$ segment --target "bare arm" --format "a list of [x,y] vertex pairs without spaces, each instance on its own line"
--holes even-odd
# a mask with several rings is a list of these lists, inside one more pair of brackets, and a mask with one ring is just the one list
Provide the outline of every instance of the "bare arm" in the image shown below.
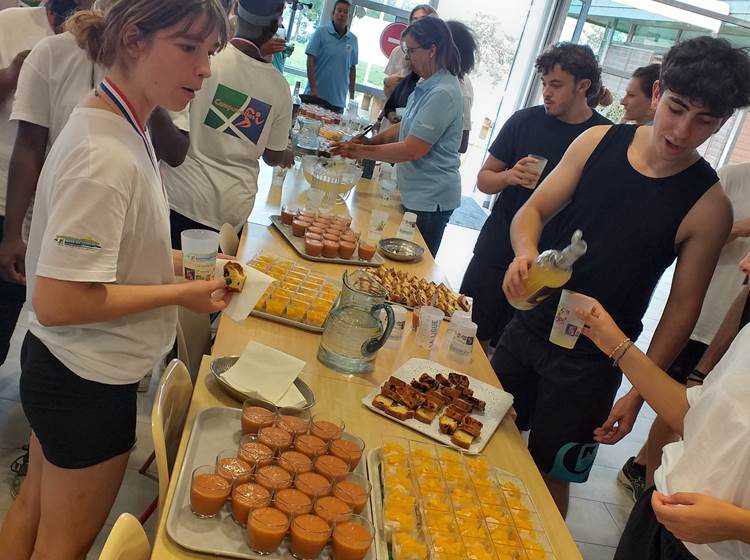
[[168,112],[164,109],[160,107],[156,107],[149,120],[149,129],[157,159],[162,160],[172,167],[177,167],[183,163],[187,154],[190,145],[189,134],[175,126]]
[[737,221],[733,224],[730,235],[727,240],[727,244],[738,238],[750,237],[750,218],[746,218]]
[[411,135],[403,141],[389,143],[376,145],[370,144],[363,144],[351,142],[339,144],[331,148],[331,153],[354,159],[369,159],[393,163],[399,163],[416,160],[425,156],[431,149],[432,145]]
[[389,97],[395,88],[403,78],[398,72],[393,74],[389,75],[384,78],[384,84],[383,91],[386,97]]
[[743,311],[747,302],[750,291],[750,286],[746,286],[741,291],[732,304],[729,309],[717,332],[698,363],[695,369],[704,374],[709,374],[723,356],[733,341],[739,330],[739,326]]
[[366,143],[372,145],[380,145],[394,142],[398,141],[400,130],[400,123],[398,123],[381,132],[372,138]]
[[19,121],[13,152],[9,164],[6,204],[2,243],[0,243],[0,275],[7,280],[18,283],[25,283],[25,260],[26,246],[22,239],[22,230],[24,219],[36,189],[38,179],[44,162],[49,133],[48,128],[23,121]]
[[173,284],[155,285],[127,285],[81,282],[65,281],[39,276],[36,280],[32,297],[33,308],[39,322],[45,326],[57,326],[83,324],[112,320],[125,316],[169,305],[181,305],[202,313],[212,313],[224,309],[229,301],[229,294],[224,294],[221,299],[212,299],[210,294],[225,287],[224,279],[208,281],[193,281]]
[[[685,218],[678,231],[677,241],[679,246],[677,263],[668,300],[647,352],[650,359],[662,369],[667,369],[686,343],[699,316],[704,297],[723,246],[731,228],[732,220],[731,205],[718,182],[694,206]],[[638,403],[637,391],[631,390],[628,396]]]
[[576,189],[585,163],[609,127],[605,126],[597,126],[589,129],[578,137],[567,150],[561,161],[534,192],[530,198],[519,210],[512,221],[510,231],[512,244],[516,257],[507,270],[503,283],[503,289],[509,298],[517,298],[523,294],[525,281],[531,264],[538,255],[538,242],[543,226],[555,215],[568,204]]
[[353,99],[355,95],[356,77],[356,65],[351,65],[349,73],[349,95],[350,99]]
[[21,67],[25,59],[31,51],[27,50],[18,53],[14,58],[8,67],[0,69],[0,104],[4,103],[12,95],[16,88]]
[[294,152],[290,149],[279,151],[275,150],[265,149],[262,156],[265,163],[270,166],[274,167],[278,166],[283,167],[291,167],[294,162]]
[[314,56],[308,54],[307,57],[307,65],[306,63],[307,76],[311,95],[316,96],[318,95],[317,84],[316,80],[315,71],[316,60]]

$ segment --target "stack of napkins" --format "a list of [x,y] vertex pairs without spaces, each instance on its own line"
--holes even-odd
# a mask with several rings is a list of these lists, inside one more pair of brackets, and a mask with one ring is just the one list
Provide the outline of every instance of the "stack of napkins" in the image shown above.
[[[268,287],[275,279],[257,270],[242,263],[243,268],[246,278],[242,292],[238,293],[233,293],[230,302],[223,312],[236,322],[240,322],[246,319]],[[217,259],[216,270],[216,278],[222,278],[224,266],[228,261],[224,259]]]
[[223,379],[236,389],[252,397],[259,398],[273,403],[280,407],[302,407],[306,402],[304,397],[294,384],[294,381],[305,366],[305,362],[278,350],[256,342],[250,342],[245,348],[237,362],[222,375]]

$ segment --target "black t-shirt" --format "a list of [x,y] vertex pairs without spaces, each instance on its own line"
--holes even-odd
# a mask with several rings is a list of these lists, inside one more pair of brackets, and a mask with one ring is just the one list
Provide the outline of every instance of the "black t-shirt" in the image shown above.
[[[533,153],[547,158],[548,162],[540,178],[540,183],[560,161],[568,147],[579,135],[592,126],[612,124],[609,120],[595,111],[588,120],[577,124],[568,124],[555,117],[546,114],[544,107],[540,105],[520,110],[513,114],[505,123],[490,148],[490,154],[504,163],[509,170],[521,159]],[[501,192],[480,234],[473,253],[485,260],[489,264],[504,267],[513,256],[509,235],[509,226],[515,214],[534,192],[530,189],[517,185],[511,185]]]

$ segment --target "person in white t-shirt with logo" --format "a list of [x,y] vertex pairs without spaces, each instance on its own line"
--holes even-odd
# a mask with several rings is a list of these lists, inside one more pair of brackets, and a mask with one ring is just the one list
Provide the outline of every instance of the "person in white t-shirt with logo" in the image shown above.
[[39,179],[26,259],[27,295],[32,304],[29,329],[21,352],[20,401],[31,427],[28,474],[0,529],[0,549],[4,558],[83,559],[104,523],[119,489],[135,439],[136,390],[139,379],[173,346],[177,304],[204,314],[223,310],[229,299],[223,280],[176,282],[174,277],[182,267],[181,253],[171,250],[167,201],[152,143],[143,125],[157,105],[176,112],[183,109],[210,74],[210,57],[227,41],[228,23],[218,0],[132,0],[115,2],[105,16],[93,11],[80,11],[66,22],[82,47],[109,71],[91,96],[73,111],[47,156]]
[[[45,6],[34,8],[8,8],[0,12],[0,242],[5,218],[5,204],[6,184],[10,160],[16,135],[17,125],[13,122],[9,122],[13,94],[16,88],[22,66],[30,51],[39,41],[60,31],[65,17],[77,9],[90,7],[92,0],[49,0]],[[6,278],[0,278],[0,366],[5,360],[9,347],[9,343],[25,298],[25,288]]]
[[636,503],[626,525],[614,560],[721,560],[750,560],[750,450],[747,442],[750,437],[750,325],[745,326],[703,384],[687,388],[659,368],[627,338],[597,301],[591,311],[577,310],[578,316],[586,322],[583,331],[625,374],[638,392],[656,412],[683,439],[666,445],[663,449],[661,465],[654,475],[655,486],[646,490]]
[[173,248],[181,248],[181,231],[197,228],[218,230],[226,222],[240,231],[252,211],[256,193],[260,157],[269,165],[289,167],[293,162],[293,152],[287,148],[291,123],[292,103],[288,84],[281,74],[263,58],[259,48],[275,34],[284,8],[284,0],[240,0],[237,5],[237,31],[229,45],[212,59],[211,75],[186,111],[175,117],[176,127],[189,133],[190,145],[184,164],[174,168],[161,166],[171,208],[170,217]]

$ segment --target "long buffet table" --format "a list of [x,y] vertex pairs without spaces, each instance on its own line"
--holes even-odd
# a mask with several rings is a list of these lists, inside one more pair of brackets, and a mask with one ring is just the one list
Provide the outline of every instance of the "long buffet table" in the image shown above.
[[[388,344],[378,352],[375,370],[370,375],[358,376],[341,374],[324,366],[316,357],[321,336],[252,316],[240,324],[222,316],[211,357],[204,357],[197,380],[166,503],[162,504],[152,559],[184,559],[215,558],[189,551],[172,542],[166,531],[166,514],[173,497],[179,472],[196,415],[206,408],[218,406],[239,407],[239,403],[224,393],[208,372],[212,357],[239,355],[251,339],[285,352],[307,362],[300,377],[314,390],[317,410],[337,415],[344,419],[348,430],[364,438],[368,450],[379,446],[384,434],[426,440],[422,435],[365,409],[359,401],[412,357],[429,358],[497,387],[499,383],[481,347],[475,343],[470,363],[453,363],[440,344],[448,322],[443,325],[433,353],[418,349],[414,343],[414,334],[409,328],[399,345]],[[524,481],[535,503],[556,557],[560,560],[581,559],[580,554],[509,414],[504,420],[484,450],[484,454],[491,464],[513,473]],[[281,205],[303,200],[308,186],[299,170],[289,172],[283,187],[271,187],[271,169],[264,167],[259,178],[260,189],[249,223],[243,231],[238,257],[246,262],[260,251],[302,260],[270,224],[269,215],[278,213]],[[376,189],[368,180],[362,180],[351,194],[346,209],[353,218],[353,229],[366,230],[371,210],[376,208],[388,211],[390,216],[385,232],[386,236],[395,234],[401,219],[400,207],[384,207]],[[421,262],[413,264],[386,263],[438,282],[445,278],[427,250]],[[305,265],[329,276],[340,277],[346,267],[305,261]],[[424,244],[418,233],[416,241]]]

